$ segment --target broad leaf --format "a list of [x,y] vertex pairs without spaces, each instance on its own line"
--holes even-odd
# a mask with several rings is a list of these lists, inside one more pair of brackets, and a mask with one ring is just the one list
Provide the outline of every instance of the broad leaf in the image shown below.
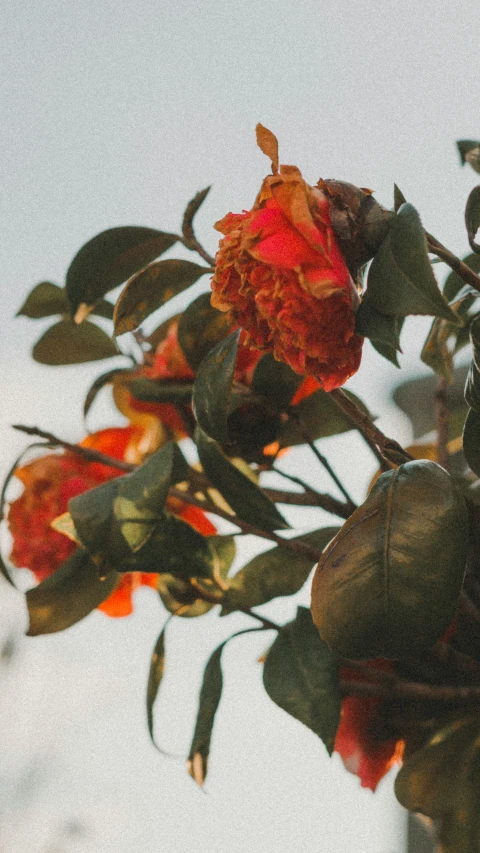
[[355,330],[358,335],[369,338],[376,349],[386,358],[398,367],[397,351],[401,352],[400,341],[400,335],[403,324],[403,317],[383,313],[377,309],[371,301],[365,300],[360,306],[356,314],[355,325]]
[[381,475],[373,487],[365,503],[352,514],[322,556],[313,579],[312,594],[312,614],[321,636],[335,653],[352,659],[395,658],[411,656],[435,644],[453,619],[464,576],[468,541],[468,514],[464,498],[452,477],[436,463],[428,461],[412,461]]
[[[453,271],[448,275],[443,288],[444,297],[450,302],[454,301],[458,294],[463,288],[465,284],[464,280],[456,273]],[[475,272],[480,274],[480,255],[474,252],[464,257],[463,262]]]
[[203,275],[211,272],[210,268],[185,260],[170,259],[151,264],[136,274],[127,284],[120,295],[115,307],[114,318],[114,332],[118,336],[138,328],[144,320],[174,296],[180,293],[192,285]]
[[[190,582],[182,580],[169,574],[162,574],[159,578],[158,590],[163,604],[170,613],[183,618],[193,618],[204,614],[215,606],[215,602],[210,602],[198,597],[198,591]],[[215,579],[219,577],[224,580],[235,556],[236,550],[234,536],[213,535],[206,538],[213,556],[213,579],[196,579],[196,586],[210,593],[214,591],[222,592],[215,583]]]
[[120,576],[112,570],[103,578],[99,578],[98,569],[83,549],[80,548],[69,558],[49,577],[26,593],[26,599],[29,616],[29,628],[26,634],[33,636],[61,631],[77,623],[108,598],[118,584]]
[[114,515],[120,525],[122,535],[133,553],[137,552],[146,542],[153,532],[156,526],[163,518],[163,508],[171,485],[180,482],[188,477],[188,466],[176,442],[169,442],[156,452],[133,473],[121,478],[118,490],[113,502]]
[[475,237],[479,227],[480,227],[480,186],[476,186],[471,192],[467,201],[465,213],[465,220],[468,236],[470,246],[475,253],[480,253],[480,244],[475,242]]
[[480,417],[474,409],[470,409],[466,418],[463,431],[463,450],[470,469],[478,476],[480,476]]
[[476,172],[480,173],[480,141],[476,140],[460,140],[456,142],[458,148],[462,165],[468,163]]
[[237,330],[219,343],[203,360],[198,371],[193,391],[193,406],[196,419],[202,430],[209,436],[221,442],[227,441],[227,421],[239,340],[240,330]]
[[64,289],[53,283],[48,281],[43,281],[36,285],[29,294],[22,306],[17,313],[17,316],[25,316],[33,319],[37,319],[58,314],[69,314],[70,308],[66,293]]
[[176,235],[168,234],[154,229],[136,226],[126,226],[109,229],[99,234],[86,243],[75,256],[67,272],[66,281],[66,289],[73,316],[81,304],[92,306],[105,294],[128,279],[136,272],[169,249],[177,240]]
[[154,530],[145,543],[137,552],[131,554],[115,567],[122,571],[138,571],[152,573],[171,574],[183,580],[190,578],[212,578],[216,567],[216,561],[214,553],[208,542],[208,537],[203,536],[187,522],[166,510],[163,517],[156,525]]
[[178,340],[192,370],[197,371],[206,355],[218,344],[230,334],[231,324],[227,315],[211,306],[210,301],[210,292],[198,296],[185,310],[180,319],[178,329]]
[[[226,615],[235,610],[255,607],[265,603],[278,596],[289,596],[295,594],[305,583],[314,565],[312,558],[300,553],[287,552],[281,545],[275,547],[255,557],[230,579],[229,586],[222,602],[222,615]],[[319,554],[338,531],[339,527],[330,527],[304,534],[289,541],[304,543],[318,548]]]
[[68,509],[81,542],[84,547],[92,557],[103,556],[111,549],[111,555],[116,567],[119,554],[127,553],[127,547],[120,534],[120,528],[113,525],[113,508],[123,477],[119,477],[109,481],[97,487],[88,490],[70,500],[68,504]]
[[403,204],[407,202],[406,198],[398,186],[394,183],[394,209],[396,213]]
[[73,320],[62,320],[50,327],[43,335],[34,346],[32,354],[34,359],[39,363],[52,366],[77,364],[110,358],[121,354],[115,344],[105,332],[94,324],[86,321],[81,324],[75,324]]
[[340,706],[341,700],[339,687],[338,662],[318,635],[308,609],[299,606],[295,620],[284,627],[267,654],[263,678],[265,689],[272,700],[281,708],[307,726],[320,737],[330,754],[332,753],[336,734],[340,718]]
[[305,379],[296,373],[284,362],[276,361],[271,353],[261,357],[254,371],[252,383],[252,390],[265,398],[280,411],[284,411]]
[[265,496],[257,485],[240,471],[224,454],[217,443],[208,437],[202,430],[197,430],[197,447],[200,461],[207,476],[237,515],[239,519],[258,528],[270,531],[289,527],[273,503]]
[[363,301],[372,306],[376,311],[398,317],[415,314],[441,316],[456,323],[456,316],[450,308],[439,290],[428,256],[425,234],[418,213],[412,205],[406,203],[401,206],[385,239],[373,260],[368,273],[367,290]]
[[[287,447],[304,444],[308,439],[313,440],[339,434],[350,430],[354,428],[351,422],[335,403],[329,394],[320,389],[303,399],[289,410],[289,416],[279,430],[278,437],[281,447]],[[356,403],[362,411],[368,414],[368,411],[362,402],[356,395],[346,392]]]
[[[411,379],[397,386],[393,394],[393,400],[409,418],[413,427],[413,435],[415,439],[435,429],[435,396],[438,380],[432,374],[418,379]],[[468,369],[464,367],[457,367],[453,373],[453,384],[447,388],[447,403],[450,413],[464,408],[464,418],[467,410],[464,400],[464,387]]]

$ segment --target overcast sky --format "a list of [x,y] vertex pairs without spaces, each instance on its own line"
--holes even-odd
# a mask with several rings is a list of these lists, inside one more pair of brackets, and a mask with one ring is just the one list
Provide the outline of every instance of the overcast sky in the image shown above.
[[[85,392],[104,364],[52,370],[29,361],[29,350],[46,324],[12,318],[31,287],[44,278],[62,284],[66,268],[79,247],[97,232],[116,225],[135,224],[177,230],[186,201],[209,183],[214,186],[198,218],[198,234],[212,253],[218,240],[211,224],[227,212],[249,208],[270,165],[254,144],[258,120],[278,134],[281,161],[298,165],[309,183],[330,176],[374,189],[379,202],[391,207],[394,181],[419,210],[426,227],[457,254],[468,253],[462,211],[476,176],[459,166],[454,140],[478,136],[478,5],[474,2],[304,0],[300,3],[206,0],[115,0],[25,0],[3,0],[2,9],[0,172],[2,219],[2,467],[5,472],[25,442],[8,427],[13,422],[33,423],[77,441],[83,435],[81,407]],[[22,641],[1,692],[0,850],[6,853],[45,853],[67,820],[86,824],[86,834],[70,834],[63,849],[83,853],[179,853],[187,848],[202,853],[264,851],[268,853],[402,853],[402,821],[387,779],[375,797],[343,770],[337,757],[330,761],[314,735],[274,706],[264,694],[257,660],[267,645],[268,636],[237,639],[225,653],[226,689],[213,742],[207,796],[197,790],[179,762],[164,759],[149,746],[144,719],[144,694],[149,656],[165,615],[150,589],[139,593],[133,618],[113,621],[98,613],[61,635]],[[247,621],[237,615],[221,621],[209,615],[204,622],[174,624],[168,640],[168,673],[158,706],[157,733],[162,745],[182,754],[188,749],[203,663],[217,642]],[[388,402],[389,389],[400,375],[367,347],[361,372],[348,384],[384,417],[380,424],[407,442],[409,426]],[[18,631],[26,618],[21,597],[2,587],[1,619]],[[426,322],[409,321],[405,337],[404,369],[412,373]],[[359,449],[350,436],[326,443],[342,473],[351,474],[351,458]],[[358,462],[352,492],[361,500],[374,466],[368,456]],[[289,619],[295,605],[275,602],[271,618]],[[31,787],[18,797],[12,781],[30,773]],[[107,412],[99,407],[91,426],[108,426]],[[308,603],[308,590],[298,600]]]

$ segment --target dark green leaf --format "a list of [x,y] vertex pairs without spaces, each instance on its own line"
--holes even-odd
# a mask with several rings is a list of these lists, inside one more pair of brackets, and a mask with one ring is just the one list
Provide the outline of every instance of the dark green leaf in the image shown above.
[[450,624],[455,612],[465,570],[468,534],[468,513],[462,493],[451,476],[436,463],[428,461],[412,461],[381,475],[373,487],[365,503],[354,512],[322,556],[314,576],[312,591],[312,614],[321,636],[335,653],[353,659],[394,658],[411,656],[435,643]]
[[407,201],[405,197],[402,192],[396,184],[394,184],[394,208],[395,212],[398,212],[399,208]]
[[192,399],[193,385],[189,382],[184,383],[172,381],[158,381],[153,379],[141,378],[137,378],[128,383],[128,390],[136,400],[144,402],[157,403],[190,404]]
[[86,418],[90,409],[100,390],[106,385],[111,383],[115,376],[123,374],[127,374],[130,372],[128,368],[116,368],[99,376],[91,386],[87,393],[85,400],[83,413],[85,418]]
[[205,668],[203,681],[201,689],[195,729],[190,749],[187,766],[190,775],[201,787],[206,779],[209,752],[214,720],[221,697],[223,685],[223,677],[221,667],[221,655],[227,641],[224,641],[212,654]]
[[475,237],[480,224],[480,186],[476,186],[471,192],[467,201],[465,213],[465,220],[470,246],[475,253],[480,254],[480,244],[475,242]]
[[254,371],[252,383],[252,391],[264,397],[280,411],[287,407],[305,378],[294,372],[286,363],[275,360],[272,354],[268,354],[260,359]]
[[462,165],[468,163],[475,171],[480,173],[480,141],[474,140],[458,140],[457,145],[460,155]]
[[164,673],[165,661],[165,636],[166,624],[159,636],[153,651],[151,659],[147,687],[146,705],[148,730],[153,744],[156,746],[153,730],[153,708]]
[[308,609],[299,606],[295,620],[284,627],[268,652],[264,668],[264,686],[271,699],[281,708],[307,726],[320,737],[330,754],[332,753],[336,734],[340,718],[340,707],[341,701],[338,677],[338,662],[318,635]]
[[135,554],[131,553],[115,567],[120,571],[138,571],[150,573],[164,573],[173,575],[183,580],[190,578],[212,578],[216,567],[214,552],[208,542],[208,537],[203,536],[187,522],[165,510],[164,516],[155,527],[154,531],[143,546]]
[[[418,379],[409,380],[397,386],[393,394],[393,398],[396,404],[409,418],[413,427],[413,435],[415,439],[435,429],[435,396],[438,380],[431,375]],[[459,367],[454,369],[454,383],[447,388],[447,403],[449,411],[453,412],[464,406],[464,390],[467,373],[467,368]]]
[[368,273],[367,289],[364,300],[379,312],[396,316],[405,316],[409,314],[422,314],[439,316],[456,323],[456,315],[452,312],[438,288],[428,256],[425,234],[418,213],[412,205],[407,203],[401,206],[385,239],[373,260]]
[[96,325],[87,321],[77,325],[73,320],[62,320],[50,327],[37,342],[33,349],[33,358],[39,363],[54,366],[76,364],[105,359],[120,355],[118,348],[108,335]]
[[[278,437],[281,447],[288,447],[306,443],[308,437],[313,440],[339,434],[353,429],[352,423],[337,406],[328,393],[320,389],[303,399],[291,409],[289,418],[284,422],[279,431]],[[362,402],[356,395],[346,392],[364,412],[369,413]]]
[[474,410],[480,416],[480,314],[470,323],[470,335],[473,351],[473,355],[466,382],[465,389],[465,399],[469,407]]
[[398,367],[397,351],[401,352],[400,341],[400,335],[403,324],[404,317],[385,314],[377,310],[372,303],[367,300],[360,305],[356,315],[355,330],[358,335],[369,338],[376,349],[386,358]]
[[220,492],[237,515],[239,519],[261,529],[271,531],[289,527],[273,503],[263,494],[259,487],[240,471],[224,454],[216,442],[211,439],[199,429],[197,433],[197,447],[200,461],[207,476],[213,484]]
[[[443,292],[445,297],[449,303],[455,300],[459,291],[464,287],[465,282],[458,274],[452,271],[448,276],[445,282]],[[477,273],[480,273],[480,255],[473,252],[464,258],[463,262]]]
[[[215,602],[210,602],[198,597],[198,587],[210,593],[214,590],[221,593],[220,587],[214,585],[215,581],[209,578],[204,580],[196,579],[194,588],[190,582],[182,580],[169,574],[162,574],[159,578],[158,590],[163,604],[169,612],[183,618],[193,618],[204,614],[215,606]],[[234,536],[213,535],[206,538],[213,555],[214,568],[213,575],[214,579],[218,577],[225,579],[235,556],[236,550]]]
[[92,557],[105,554],[110,547],[113,551],[113,559],[118,559],[118,550],[120,546],[120,552],[126,551],[126,544],[123,548],[119,530],[113,531],[113,508],[123,477],[108,481],[97,487],[88,490],[70,500],[68,504],[68,510],[72,517],[74,526],[82,544]]
[[43,281],[34,287],[17,313],[17,316],[25,316],[34,319],[36,319],[58,314],[69,314],[70,308],[65,290],[57,285],[48,281]]
[[160,343],[165,340],[172,324],[179,321],[182,314],[178,313],[159,324],[156,328],[147,338],[147,340],[151,347],[153,352],[155,352]]
[[121,284],[139,270],[169,249],[177,240],[177,236],[154,229],[136,226],[126,226],[109,229],[99,234],[85,244],[75,256],[67,272],[66,281],[66,289],[73,316],[81,304],[90,306],[112,289]]
[[122,535],[133,553],[137,552],[146,542],[153,532],[156,526],[163,518],[163,508],[171,485],[180,482],[188,477],[188,466],[176,442],[169,442],[155,453],[135,471],[121,479],[113,504],[114,515],[120,525]]
[[[229,587],[222,602],[222,615],[226,615],[237,609],[252,608],[265,603],[276,597],[293,595],[303,586],[314,565],[312,558],[303,554],[294,554],[279,545],[251,559],[229,582]],[[318,549],[319,554],[338,531],[339,527],[329,527],[295,537],[294,541],[307,544]]]
[[175,259],[170,259],[151,264],[131,278],[122,292],[116,304],[114,314],[114,329],[117,336],[136,329],[148,316],[166,303],[170,299],[194,284],[203,274],[211,272],[210,268],[187,261]]
[[480,417],[474,409],[470,409],[465,422],[463,433],[463,449],[468,465],[474,473],[480,476]]
[[453,355],[454,345],[449,345],[458,327],[448,321],[436,317],[433,322],[421,353],[421,360],[430,367],[440,376],[451,382],[453,378]]
[[198,371],[193,391],[193,406],[196,419],[200,427],[206,434],[220,442],[227,442],[227,423],[230,400],[240,334],[240,330],[237,330],[219,343],[203,360]]
[[109,597],[117,585],[120,576],[112,570],[102,580],[99,576],[97,568],[83,549],[79,549],[59,567],[52,575],[35,587],[27,592],[26,597],[29,616],[29,628],[27,632],[29,636],[52,633],[66,629],[82,619]]
[[210,303],[211,293],[206,293],[198,296],[185,310],[180,319],[178,329],[178,340],[192,370],[197,371],[206,355],[221,341],[229,335],[231,328],[231,322],[226,314],[212,307]]
[[193,197],[188,204],[185,210],[182,226],[182,233],[187,240],[194,238],[193,223],[194,217],[206,198],[212,186],[208,186]]

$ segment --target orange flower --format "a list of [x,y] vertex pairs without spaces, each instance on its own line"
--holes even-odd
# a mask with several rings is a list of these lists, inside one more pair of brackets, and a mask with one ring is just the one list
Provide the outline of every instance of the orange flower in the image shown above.
[[308,186],[295,166],[280,166],[280,173],[266,177],[252,210],[241,214],[230,213],[214,225],[225,236],[220,242],[212,284],[212,305],[223,311],[231,311],[232,321],[247,331],[246,344],[262,350],[272,351],[277,359],[288,363],[297,373],[317,376],[327,392],[341,385],[359,368],[363,339],[354,334],[355,311],[359,303],[359,296],[331,227],[329,198],[321,188]]
[[[60,454],[47,454],[16,470],[15,475],[23,482],[24,490],[20,497],[11,503],[8,515],[8,522],[13,541],[10,559],[17,567],[30,569],[39,583],[50,575],[76,550],[76,544],[52,528],[51,523],[55,518],[65,512],[70,499],[109,480],[122,474],[121,470],[88,460],[68,450]],[[144,432],[138,425],[128,427],[106,429],[88,436],[81,442],[81,446],[97,450],[115,458],[124,460],[136,454],[144,436]],[[157,587],[158,574],[134,572],[123,574],[116,589],[98,608],[110,616],[120,617],[132,613],[132,593],[141,585]],[[167,499],[167,508],[189,523],[204,535],[215,533],[216,529],[201,510],[174,499]]]
[[[368,787],[374,792],[379,782],[392,766],[401,761],[403,750],[403,741],[391,736],[387,737],[382,733],[381,718],[379,712],[383,700],[374,696],[362,696],[348,695],[343,698],[341,708],[341,717],[335,740],[334,750],[340,755],[347,770],[359,777],[362,787]],[[342,679],[365,682],[365,676],[354,670],[343,668],[339,671]],[[393,662],[385,660],[376,660],[369,663],[377,669],[388,672],[393,670]]]

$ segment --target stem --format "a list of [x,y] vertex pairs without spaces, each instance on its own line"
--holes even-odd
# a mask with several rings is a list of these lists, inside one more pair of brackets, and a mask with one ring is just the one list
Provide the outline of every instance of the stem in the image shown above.
[[352,514],[353,510],[350,504],[343,503],[337,500],[328,494],[312,493],[297,493],[262,487],[262,492],[274,502],[282,503],[288,505],[319,507],[330,513],[346,520]]
[[98,451],[65,441],[48,432],[42,430],[36,427],[29,427],[22,425],[12,425],[12,428],[30,435],[45,439],[49,445],[61,447],[74,453],[84,458],[89,461],[96,462],[116,468],[125,472],[132,472],[139,466],[115,458]]
[[337,405],[361,433],[364,438],[371,448],[378,448],[384,462],[390,469],[414,458],[396,441],[386,436],[372,421],[342,389],[338,388],[329,393]]
[[[199,599],[215,604],[221,604],[223,596],[219,596],[218,593],[206,591],[195,578],[191,578],[190,583]],[[237,608],[236,610],[255,619],[261,623],[265,629],[281,631],[282,630],[282,626],[265,617],[264,617],[248,608]]]
[[431,685],[400,679],[390,683],[384,682],[375,684],[344,680],[340,682],[341,691],[344,695],[373,696],[387,699],[396,698],[451,703],[480,702],[480,686],[457,687],[436,685]]
[[480,276],[476,273],[466,264],[449,250],[432,235],[425,231],[428,245],[428,251],[436,255],[440,258],[467,283],[480,292]]
[[300,418],[295,411],[290,411],[289,415],[296,423],[306,442],[320,463],[325,469],[331,478],[345,498],[349,509],[349,516],[357,507],[357,506],[330,465],[327,459],[320,453],[307,429]]
[[447,448],[448,438],[449,416],[449,410],[447,400],[447,381],[445,377],[439,378],[437,388],[435,394],[435,418],[437,430],[437,452],[438,462],[445,470],[449,471],[449,457]]
[[203,247],[196,238],[195,236],[188,238],[177,235],[178,241],[182,243],[186,248],[192,251],[195,251],[210,265],[212,274],[215,270],[215,258],[210,255]]

